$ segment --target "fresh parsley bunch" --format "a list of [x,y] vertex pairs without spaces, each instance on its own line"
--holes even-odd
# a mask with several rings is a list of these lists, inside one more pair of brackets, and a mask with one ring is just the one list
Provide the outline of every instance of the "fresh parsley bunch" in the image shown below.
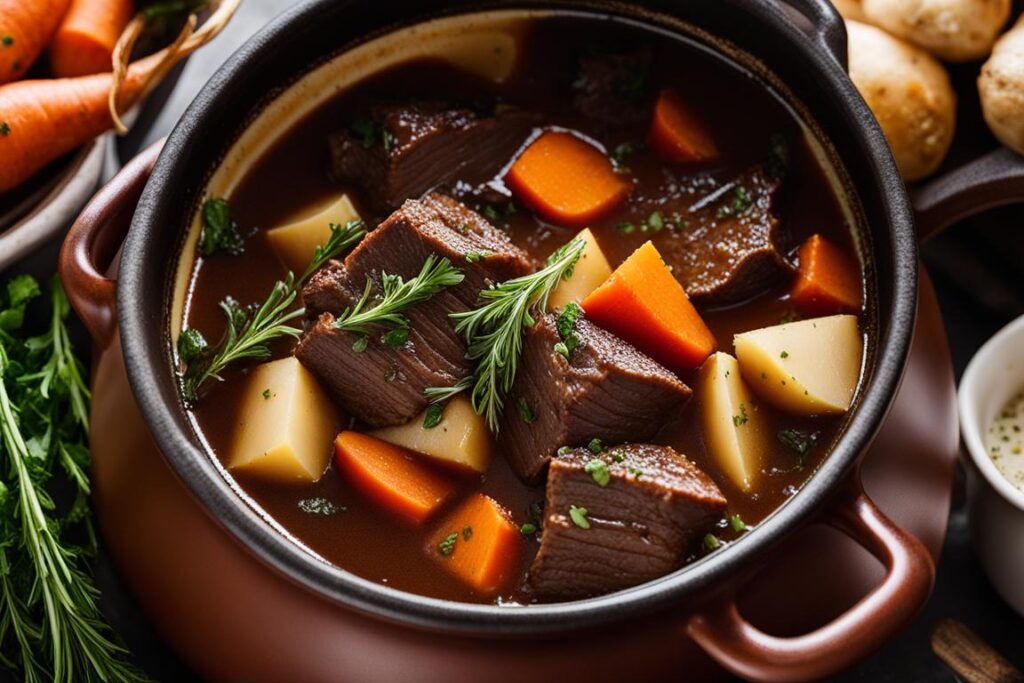
[[[17,276],[0,289],[0,666],[20,673],[26,681],[144,681],[143,675],[128,662],[127,652],[115,642],[97,607],[98,592],[85,568],[96,549],[88,501],[90,453],[87,446],[89,397],[82,365],[74,354],[66,325],[69,303],[56,277],[50,283],[50,320],[38,335],[28,332],[25,312],[43,303],[39,284],[30,276]],[[50,493],[60,487],[70,488],[70,503],[58,502]]]

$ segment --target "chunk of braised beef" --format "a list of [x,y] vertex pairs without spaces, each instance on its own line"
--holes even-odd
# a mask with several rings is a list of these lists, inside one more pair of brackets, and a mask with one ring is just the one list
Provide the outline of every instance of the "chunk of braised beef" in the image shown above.
[[653,56],[649,48],[634,51],[587,55],[580,58],[577,77],[573,85],[573,104],[577,111],[594,120],[607,125],[641,124],[649,121],[652,110],[652,101],[648,78]]
[[584,444],[595,437],[610,443],[651,438],[671,415],[678,411],[692,391],[671,372],[624,341],[580,317],[573,327],[577,346],[566,354],[555,348],[562,341],[554,314],[547,314],[525,333],[519,370],[500,420],[501,441],[505,456],[513,469],[521,478],[530,483],[539,481],[548,462],[561,447]]
[[460,181],[475,185],[492,179],[512,157],[528,136],[537,119],[533,114],[517,109],[503,109],[489,116],[470,109],[460,108],[437,102],[380,106],[371,111],[369,117],[329,136],[329,147],[332,173],[337,180],[356,184],[361,187],[377,211],[398,207],[404,199],[420,197],[426,191]]
[[628,588],[665,575],[680,567],[690,541],[704,534],[724,513],[727,501],[715,483],[691,461],[670,447],[636,443],[598,449],[576,448],[563,453],[551,461],[548,474],[541,546],[529,572],[527,588],[532,597],[544,601],[586,598]]
[[[510,242],[507,236],[476,213],[447,196],[431,193],[419,200],[409,200],[363,240],[342,262],[332,261],[312,277],[301,295],[311,322],[295,353],[298,359],[317,376],[337,400],[352,415],[375,427],[404,423],[426,407],[425,388],[451,386],[471,371],[463,341],[455,332],[449,313],[468,310],[476,305],[480,290],[489,284],[526,274],[532,268],[524,252]],[[464,275],[464,281],[403,312],[409,323],[408,339],[398,348],[388,345],[381,335],[371,335],[364,348],[355,345],[358,337],[333,327],[334,318],[359,300],[369,278],[379,292],[381,272],[399,275],[406,279],[415,277],[430,254],[448,258]]]
[[[787,261],[783,228],[776,214],[775,203],[782,180],[776,175],[766,172],[763,166],[757,164],[729,182],[725,183],[684,209],[677,210],[675,221],[682,224],[671,230],[661,230],[654,238],[655,244],[690,298],[702,304],[719,306],[739,303],[760,293],[793,273],[793,266]],[[662,220],[673,220],[667,216]]]

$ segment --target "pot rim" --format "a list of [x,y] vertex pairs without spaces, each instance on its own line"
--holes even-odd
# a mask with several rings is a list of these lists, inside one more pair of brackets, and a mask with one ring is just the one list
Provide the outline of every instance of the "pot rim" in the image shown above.
[[[796,494],[752,532],[731,543],[729,553],[715,553],[657,580],[605,596],[569,602],[516,607],[472,604],[426,597],[402,591],[360,577],[324,561],[274,529],[260,513],[245,503],[210,459],[178,425],[175,416],[183,408],[166,400],[160,389],[174,378],[168,350],[143,343],[145,330],[156,324],[166,329],[166,310],[154,311],[144,300],[142,283],[152,278],[145,256],[150,237],[160,231],[166,187],[197,182],[180,171],[188,161],[191,134],[227,105],[229,85],[262,53],[283,42],[301,24],[339,4],[336,0],[307,0],[278,16],[234,53],[201,90],[168,139],[140,201],[122,251],[117,292],[118,323],[129,382],[138,405],[172,470],[212,518],[259,559],[294,583],[338,605],[391,621],[436,630],[478,634],[539,633],[587,627],[630,618],[678,603],[736,573],[810,517],[834,493],[877,432],[895,394],[908,353],[916,311],[917,279],[916,243],[906,191],[880,128],[840,64],[818,48],[776,5],[755,0],[728,0],[740,11],[746,11],[794,47],[847,114],[872,172],[870,191],[888,220],[891,238],[889,257],[893,262],[892,306],[881,326],[873,374],[862,388],[856,410],[831,452]],[[561,9],[608,16],[609,12],[634,20],[652,12],[634,4],[515,0],[491,5],[489,9]],[[482,10],[477,2],[450,2],[441,14],[463,14]],[[418,15],[406,21],[382,23],[389,31],[424,20]]]

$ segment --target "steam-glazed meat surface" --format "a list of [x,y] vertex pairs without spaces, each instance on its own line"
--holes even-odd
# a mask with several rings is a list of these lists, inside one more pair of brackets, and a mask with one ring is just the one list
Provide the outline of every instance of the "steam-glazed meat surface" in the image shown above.
[[[575,331],[580,343],[567,358],[555,349],[561,340],[555,316],[548,314],[526,333],[520,372],[509,396],[510,409],[502,413],[501,430],[504,453],[514,471],[527,481],[538,481],[547,463],[561,447],[585,444],[593,438],[612,443],[652,437],[673,413],[679,411],[691,393],[690,389],[672,373],[622,340],[584,319],[576,321]],[[523,410],[534,417],[531,422],[523,418]]]
[[536,597],[546,600],[563,600],[590,597],[633,586],[664,575],[679,566],[689,543],[704,534],[725,511],[727,501],[715,483],[690,460],[669,447],[646,444],[623,444],[595,452],[587,448],[574,448],[554,458],[549,466],[540,549],[529,571],[528,588]]
[[378,209],[398,207],[403,200],[418,197],[427,190],[445,185],[456,179],[476,185],[489,180],[524,141],[537,120],[535,116],[521,110],[504,110],[492,115],[481,115],[470,109],[452,107],[439,101],[375,107],[369,117],[331,135],[329,141],[332,174],[340,181],[359,184]]

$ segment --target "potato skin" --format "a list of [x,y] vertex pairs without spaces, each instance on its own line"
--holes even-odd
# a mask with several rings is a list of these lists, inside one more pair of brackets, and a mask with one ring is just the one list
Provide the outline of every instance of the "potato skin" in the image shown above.
[[1009,17],[1011,9],[1011,0],[863,0],[862,6],[867,22],[875,25],[926,50],[935,56],[950,62],[964,62],[982,58],[988,54],[997,36]]
[[1024,14],[1013,28],[998,40],[989,59],[983,66],[978,79],[978,86],[984,118],[995,136],[1005,145],[1020,154],[1024,154]]
[[879,122],[892,150],[898,167],[905,180],[912,181],[925,177],[938,169],[949,148],[956,124],[956,97],[945,68],[929,54],[874,27],[848,20],[850,76]]

